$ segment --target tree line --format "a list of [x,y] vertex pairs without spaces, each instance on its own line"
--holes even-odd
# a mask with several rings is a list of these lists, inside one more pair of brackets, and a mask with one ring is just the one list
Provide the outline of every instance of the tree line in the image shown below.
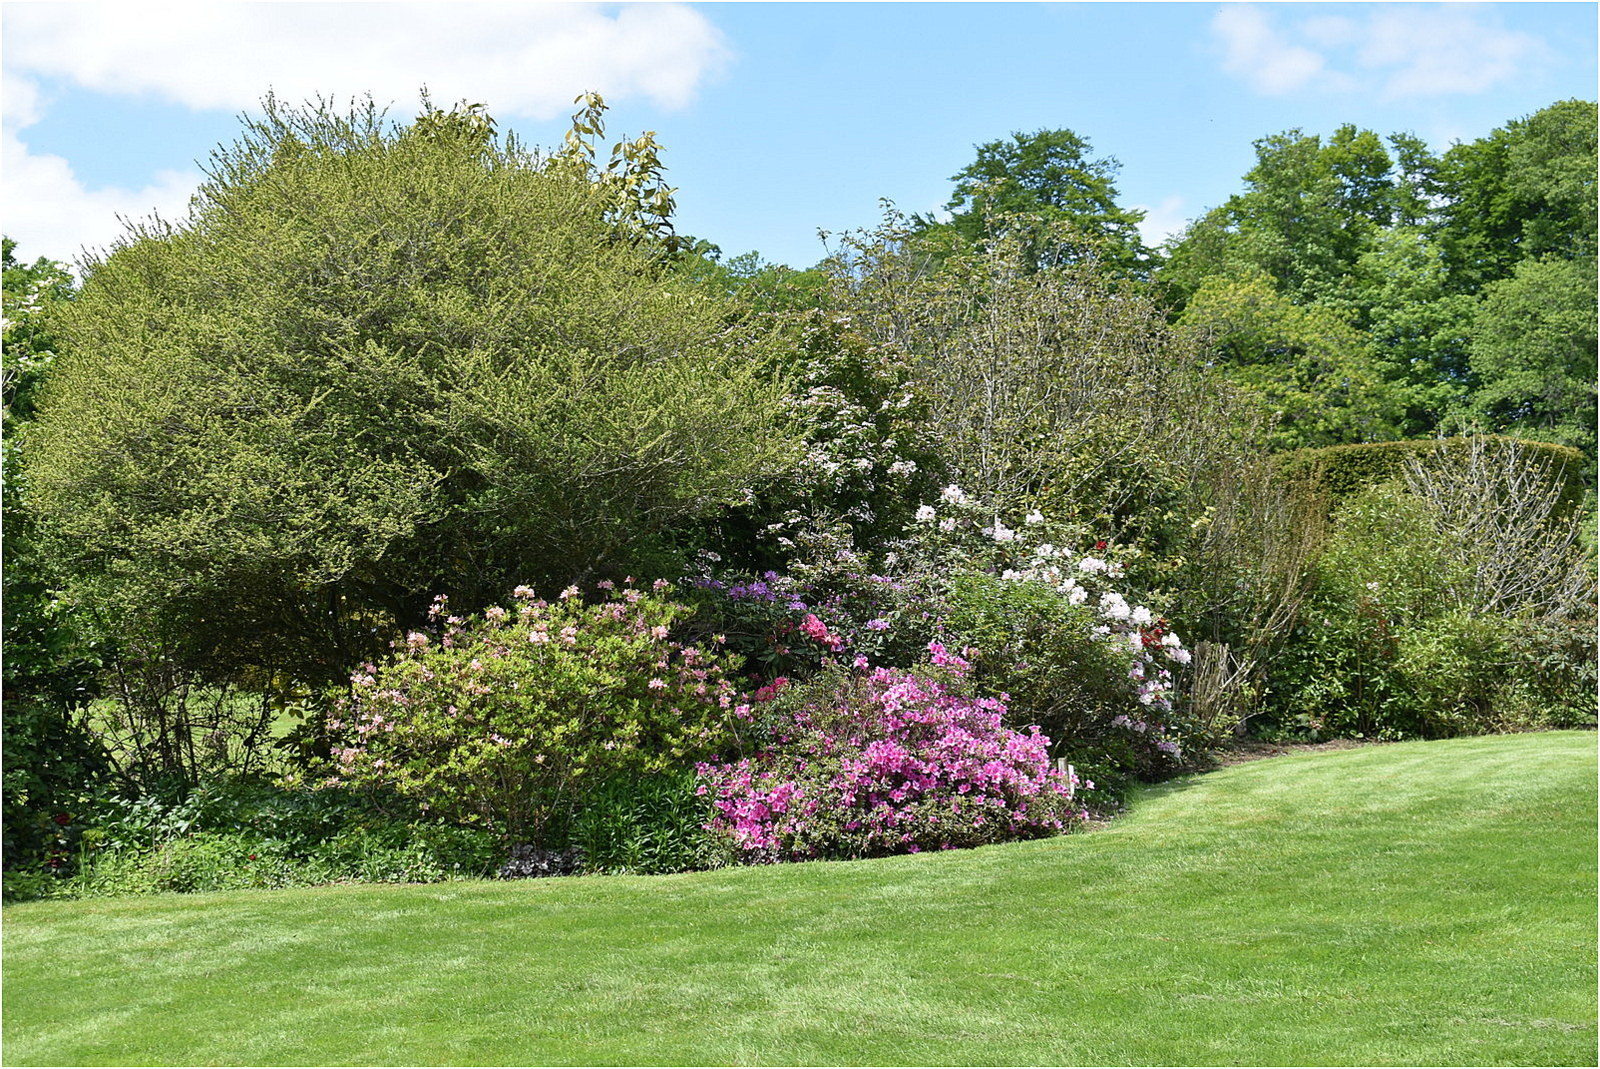
[[[1466,477],[1391,472],[1419,525],[1406,541],[1379,521],[1392,510],[1363,498],[1341,521],[1326,496],[1289,494],[1275,453],[1476,431],[1555,443],[1592,477],[1595,445],[1595,104],[1568,100],[1436,156],[1416,138],[1342,127],[1327,139],[1294,131],[1262,139],[1244,189],[1158,250],[1141,243],[1138,212],[1117,205],[1116,165],[1067,129],[1017,135],[981,146],[940,216],[888,215],[878,228],[835,236],[827,259],[803,271],[736,256],[673,228],[673,198],[653,136],[622,140],[604,157],[604,102],[585,95],[567,141],[550,151],[525,146],[476,106],[425,107],[412,123],[273,100],[215,155],[186,220],[134,226],[74,284],[59,264],[5,257],[5,734],[7,866],[53,835],[49,815],[97,783],[135,794],[329,766],[341,693],[441,605],[470,615],[520,589],[547,597],[650,577],[750,589],[733,577],[784,574],[804,589],[810,628],[878,583],[932,583],[974,643],[1004,650],[972,670],[982,686],[1038,698],[1018,723],[1060,722],[1072,755],[1115,776],[1177,766],[1127,740],[1125,666],[1105,676],[1088,615],[1065,647],[1059,622],[1083,609],[1070,583],[1034,604],[996,582],[1034,575],[1037,561],[1016,561],[1016,524],[1081,540],[1143,601],[1135,634],[1159,649],[1170,617],[1203,640],[1186,698],[1146,738],[1201,754],[1254,712],[1294,732],[1291,695],[1335,710],[1316,722],[1420,732],[1566,717],[1591,656],[1578,638],[1588,591],[1571,567],[1573,508],[1557,491],[1566,454],[1475,448]],[[1559,592],[1423,588],[1382,619],[1440,619],[1438,635],[1468,635],[1499,669],[1565,681],[1503,694],[1477,669],[1438,684],[1435,647],[1406,647],[1378,690],[1318,696],[1327,669],[1370,674],[1370,595],[1316,562],[1359,560],[1405,542],[1393,574],[1484,575],[1486,546],[1454,542],[1444,521],[1474,500],[1504,495]],[[739,648],[742,607],[698,609],[683,642],[726,636],[752,687],[785,665],[784,621],[763,620],[761,644]],[[1492,595],[1538,628],[1484,632],[1474,605]],[[962,548],[944,540],[939,500],[962,509]],[[1306,628],[1306,603],[1347,630]],[[1440,718],[1420,709],[1439,701],[1476,710]],[[1066,692],[1089,695],[1069,711],[1049,706]],[[870,617],[860,641],[885,642]]]

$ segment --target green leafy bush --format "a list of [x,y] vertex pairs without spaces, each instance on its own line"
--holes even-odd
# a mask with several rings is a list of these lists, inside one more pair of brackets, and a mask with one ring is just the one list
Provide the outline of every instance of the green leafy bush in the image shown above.
[[0,340],[0,378],[3,382],[3,459],[0,463],[3,507],[3,598],[4,655],[2,659],[4,701],[0,704],[3,781],[3,863],[6,868],[63,862],[69,843],[57,818],[70,815],[108,770],[105,752],[86,727],[83,708],[96,691],[97,655],[61,607],[51,588],[55,579],[39,546],[17,439],[33,415],[37,395],[55,361],[57,344],[50,315],[73,296],[72,280],[64,265],[43,259],[25,265],[14,257],[15,242],[3,240],[3,291],[3,336]]
[[525,578],[546,591],[620,572],[657,551],[666,531],[744,499],[754,480],[782,468],[797,446],[766,328],[731,302],[671,281],[655,248],[616,199],[624,179],[596,184],[591,173],[498,137],[481,111],[430,112],[409,125],[388,124],[371,105],[340,115],[323,106],[296,110],[269,100],[235,145],[218,151],[187,219],[133,230],[89,270],[87,284],[60,319],[61,352],[26,443],[30,491],[77,603],[97,616],[107,637],[148,636],[138,656],[185,684],[231,680],[265,688],[336,683],[419,618],[430,594],[442,591],[476,608]]
[[499,842],[487,831],[448,825],[397,799],[334,789],[286,788],[233,783],[203,787],[170,801],[151,795],[132,800],[108,793],[86,799],[59,830],[71,849],[56,866],[45,865],[7,875],[6,898],[73,897],[305,886],[338,882],[425,882],[490,875],[503,856]]
[[1544,479],[1557,489],[1561,512],[1569,512],[1581,504],[1587,490],[1584,456],[1569,446],[1525,439],[1482,436],[1369,443],[1300,450],[1284,455],[1277,465],[1282,478],[1302,484],[1306,493],[1325,492],[1335,499],[1360,493],[1404,477],[1411,464],[1419,462],[1429,466],[1448,465],[1482,447],[1486,441],[1498,443],[1501,447],[1519,452],[1530,466],[1536,466]]
[[1332,534],[1313,570],[1312,584],[1299,623],[1271,667],[1268,721],[1276,729],[1307,736],[1432,737],[1540,726],[1569,726],[1593,721],[1595,680],[1593,582],[1569,518],[1553,517],[1554,492],[1537,502],[1504,498],[1479,485],[1478,512],[1499,512],[1502,524],[1520,518],[1526,525],[1518,536],[1480,543],[1449,516],[1452,496],[1471,487],[1391,484],[1346,498],[1335,509]]
[[576,805],[568,831],[569,847],[576,849],[582,871],[597,873],[632,873],[647,874],[692,871],[721,867],[732,860],[725,841],[707,830],[713,812],[705,799],[696,793],[697,779],[691,769],[671,769],[648,776],[619,776],[589,785]]
[[653,589],[611,588],[606,601],[585,605],[571,586],[554,603],[535,598],[531,589],[519,586],[512,608],[493,606],[471,620],[448,615],[440,598],[431,611],[441,627],[433,636],[414,631],[399,645],[392,661],[356,673],[350,703],[327,726],[339,741],[334,750],[338,771],[332,781],[391,789],[452,820],[488,827],[510,843],[547,845],[589,782],[619,774],[646,775],[686,766],[728,741],[735,695],[722,655],[670,639],[671,630],[690,610],[666,598],[667,583],[658,580]]
[[1129,683],[1134,661],[1126,644],[1111,642],[1096,630],[1102,620],[1092,606],[1075,604],[1045,583],[1008,581],[979,571],[953,575],[947,589],[943,623],[945,639],[972,654],[974,684],[985,693],[1006,695],[1012,724],[1036,724],[1052,742],[1051,757],[1064,758],[1100,787],[1096,799],[1121,800],[1134,781],[1168,776],[1177,766],[1170,748],[1177,741],[1181,752],[1189,749],[1170,721],[1170,710],[1159,712],[1140,705],[1138,691]]

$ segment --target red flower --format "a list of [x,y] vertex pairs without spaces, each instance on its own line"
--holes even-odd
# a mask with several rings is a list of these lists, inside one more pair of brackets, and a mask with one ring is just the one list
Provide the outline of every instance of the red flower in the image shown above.
[[1095,543],[1095,551],[1102,551],[1107,548],[1108,544],[1107,540],[1100,540]]
[[55,823],[61,826],[66,826],[71,823],[72,818],[69,814],[63,813],[55,815],[53,819]]

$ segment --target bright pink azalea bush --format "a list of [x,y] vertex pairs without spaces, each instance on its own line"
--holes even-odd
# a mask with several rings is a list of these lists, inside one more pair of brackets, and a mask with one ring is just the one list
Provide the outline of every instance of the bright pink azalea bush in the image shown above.
[[1048,739],[1035,728],[1020,732],[1003,726],[1004,702],[970,695],[962,685],[966,663],[933,644],[935,668],[910,671],[882,668],[863,673],[825,672],[810,684],[781,689],[763,708],[771,744],[750,758],[700,764],[701,789],[713,802],[712,829],[730,835],[747,861],[864,857],[962,847],[1058,833],[1085,815],[1072,803],[1073,784],[1050,767]]

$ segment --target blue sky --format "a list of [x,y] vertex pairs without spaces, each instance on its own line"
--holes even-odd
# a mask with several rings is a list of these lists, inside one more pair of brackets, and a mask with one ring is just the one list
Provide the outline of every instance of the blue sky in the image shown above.
[[126,0],[113,5],[6,2],[0,11],[4,155],[0,175],[0,224],[24,255],[68,259],[117,235],[116,216],[180,215],[204,160],[270,86],[289,99],[371,92],[398,117],[410,117],[424,83],[439,101],[482,100],[504,127],[539,145],[558,143],[576,93],[592,87],[608,97],[612,133],[656,132],[679,200],[679,230],[715,241],[730,255],[754,249],[773,261],[807,266],[824,254],[816,232],[872,225],[886,197],[908,212],[934,210],[949,198],[950,176],[973,158],[973,145],[1021,130],[1068,127],[1120,162],[1121,203],[1148,211],[1147,238],[1155,240],[1240,189],[1255,139],[1295,127],[1326,135],[1342,123],[1418,134],[1441,150],[1563,98],[1596,98],[1597,5],[1591,4],[553,4],[397,3],[147,4]]

